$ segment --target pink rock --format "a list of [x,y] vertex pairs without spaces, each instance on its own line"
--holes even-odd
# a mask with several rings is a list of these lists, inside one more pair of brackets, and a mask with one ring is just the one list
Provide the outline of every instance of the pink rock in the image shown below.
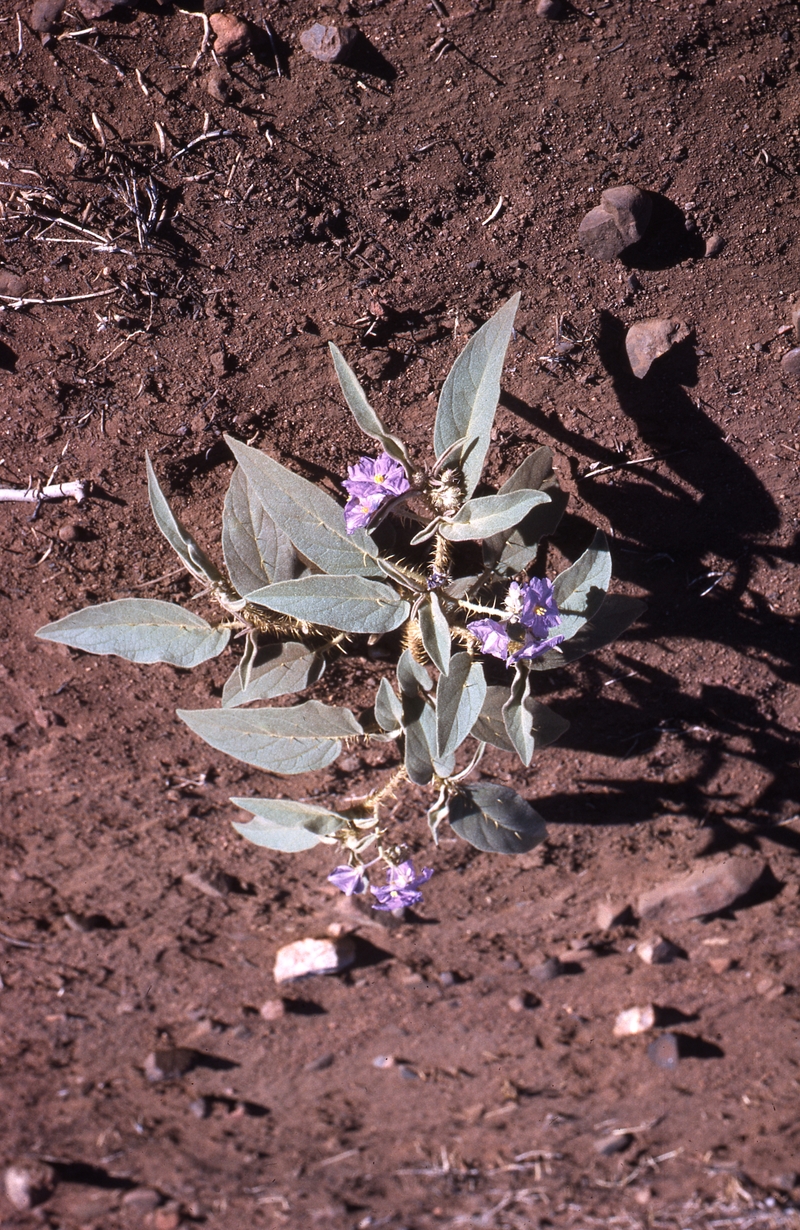
[[686,876],[657,885],[640,896],[637,905],[638,913],[642,919],[655,922],[673,922],[682,921],[723,910],[749,892],[765,871],[766,864],[760,860],[733,856],[723,861]]
[[580,223],[578,233],[578,242],[587,253],[596,259],[610,261],[615,259],[627,245],[610,214],[601,206],[597,206],[588,212]]
[[650,319],[634,323],[626,333],[626,349],[633,374],[641,379],[646,375],[655,359],[666,353],[674,346],[688,337],[690,331],[683,321],[672,319]]
[[254,35],[253,29],[249,23],[243,19],[223,12],[212,14],[208,21],[215,35],[214,51],[223,58],[229,60],[239,59],[247,53],[253,45]]
[[601,206],[611,217],[627,245],[633,244],[642,238],[650,221],[652,210],[652,199],[650,195],[631,185],[622,185],[605,190],[601,195]]

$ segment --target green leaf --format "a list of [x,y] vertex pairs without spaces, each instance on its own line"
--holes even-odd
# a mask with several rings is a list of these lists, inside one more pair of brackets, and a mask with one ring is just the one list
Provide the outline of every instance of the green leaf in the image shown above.
[[202,618],[177,605],[161,601],[140,599],[122,599],[87,608],[73,613],[37,631],[37,638],[64,644],[99,655],[113,654],[134,662],[147,664],[161,662],[188,669],[220,654],[228,643],[232,630],[214,628]]
[[253,798],[231,798],[232,803],[254,814],[255,819],[247,823],[233,822],[233,826],[243,837],[257,845],[286,852],[293,852],[311,848],[319,842],[320,837],[332,835],[343,825],[344,817],[319,807],[288,800]]
[[221,573],[191,535],[174,515],[159,484],[149,456],[146,453],[146,463],[150,504],[154,518],[159,529],[184,564],[195,577],[213,585],[225,582]]
[[402,698],[403,715],[402,719],[405,741],[405,764],[407,775],[412,782],[421,785],[428,785],[433,775],[433,761],[436,745],[436,714],[431,704],[422,697],[404,694]]
[[550,649],[540,657],[529,661],[530,670],[552,670],[568,664],[613,642],[646,610],[646,604],[635,597],[613,594],[607,596],[600,609],[569,641],[560,646],[562,653]]
[[511,788],[492,784],[460,786],[459,793],[451,798],[449,804],[449,821],[455,832],[479,850],[492,853],[519,854],[527,852],[543,841],[547,835],[545,822],[534,809]]
[[522,490],[510,493],[477,498],[465,502],[454,517],[441,523],[439,531],[443,537],[450,541],[466,541],[486,538],[515,526],[537,505],[549,503],[550,498],[545,492]]
[[433,680],[425,667],[414,658],[412,652],[407,649],[401,655],[396,668],[398,682],[401,692],[413,696],[418,696],[421,689],[425,693],[433,689]]
[[336,346],[330,341],[329,346],[338,379],[347,404],[362,431],[367,435],[379,441],[385,452],[403,465],[409,475],[412,467],[405,445],[396,437],[389,433],[370,404],[358,379]]
[[449,668],[451,651],[451,640],[449,624],[442,607],[440,598],[435,592],[431,592],[427,601],[420,606],[418,616],[423,645],[427,654],[440,672],[446,674]]
[[482,662],[471,659],[469,654],[462,652],[451,657],[449,673],[440,675],[437,689],[436,714],[438,754],[444,756],[454,753],[471,731],[481,711],[486,692],[486,682]]
[[354,633],[379,634],[393,631],[409,617],[410,604],[400,597],[395,589],[386,583],[366,579],[357,575],[310,575],[299,579],[272,584],[247,595],[248,601],[310,624]]
[[378,550],[373,540],[366,530],[357,530],[351,535],[346,534],[343,507],[320,488],[284,467],[265,454],[226,435],[227,443],[246,475],[250,489],[250,500],[258,502],[291,539],[293,544],[303,557],[325,572],[340,575],[356,574],[373,576],[381,573],[377,561]]
[[276,699],[281,696],[300,692],[318,681],[325,671],[325,661],[323,657],[300,642],[288,641],[260,646],[248,657],[243,658],[239,666],[238,685],[234,691],[233,676],[226,684],[222,695],[223,707],[228,708],[238,707],[255,701]]
[[488,686],[481,712],[474,725],[471,734],[473,738],[509,752],[515,752],[515,747],[509,738],[503,717],[503,707],[511,695],[509,688],[496,685]]
[[178,716],[195,733],[216,749],[246,763],[268,771],[284,774],[292,774],[324,768],[341,753],[341,740],[363,734],[363,729],[348,709],[327,706],[317,701],[308,701],[290,708],[269,708],[254,710],[237,709],[178,711]]
[[553,584],[553,592],[562,622],[554,631],[568,641],[601,607],[611,580],[611,556],[606,535],[598,529],[591,545],[574,564],[557,576]]
[[516,293],[472,337],[456,360],[444,383],[439,400],[434,432],[435,456],[440,457],[461,438],[478,440],[463,463],[463,473],[467,497],[471,495],[479,480],[490,441],[490,436],[500,392],[500,378],[520,296]]
[[380,682],[376,695],[374,707],[375,720],[384,731],[391,732],[398,731],[402,723],[402,705],[385,676]]
[[223,512],[222,543],[224,558],[231,582],[241,596],[268,583],[296,578],[302,568],[288,535],[280,529],[258,499],[251,499],[250,488],[244,471],[238,465],[233,473],[225,500]]
[[540,540],[555,532],[567,506],[568,497],[560,488],[552,468],[552,452],[544,445],[530,454],[499,490],[498,495],[525,489],[544,491],[550,498],[550,503],[535,506],[512,531],[495,535],[483,542],[484,560],[487,568],[493,568],[505,574],[513,574],[527,570],[535,558]]
[[530,764],[534,749],[534,741],[532,723],[532,707],[533,699],[530,694],[531,677],[528,670],[517,668],[512,683],[509,697],[503,709],[503,717],[508,735],[520,759],[526,767]]

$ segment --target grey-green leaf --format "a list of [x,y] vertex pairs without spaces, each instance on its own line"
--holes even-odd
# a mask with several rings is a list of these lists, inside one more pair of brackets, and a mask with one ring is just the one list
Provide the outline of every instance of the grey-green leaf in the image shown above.
[[149,497],[152,513],[159,529],[178,556],[195,577],[213,585],[224,582],[223,576],[192,536],[173,513],[160,486],[148,453],[146,461]]
[[231,802],[255,815],[255,819],[247,823],[233,822],[233,826],[243,837],[257,845],[286,852],[293,852],[311,848],[318,843],[320,837],[332,835],[345,823],[343,817],[326,809],[289,800],[254,798],[232,798]]
[[289,537],[278,527],[261,502],[251,498],[250,488],[245,473],[238,465],[233,473],[225,500],[223,512],[222,543],[224,558],[231,582],[239,594],[243,595],[264,585],[296,577],[302,569]]
[[504,494],[498,494],[466,501],[452,519],[443,521],[438,530],[449,541],[466,541],[487,538],[516,526],[537,505],[550,503],[549,494],[540,491],[523,490]]
[[613,594],[607,596],[600,609],[572,638],[559,647],[563,652],[550,650],[529,663],[530,670],[552,670],[568,664],[613,642],[646,610],[646,604],[635,597]]
[[463,462],[463,473],[467,497],[471,495],[479,480],[490,441],[490,436],[500,392],[500,378],[520,296],[516,293],[472,337],[456,360],[444,383],[439,400],[434,432],[434,447],[437,458],[461,438],[477,439],[477,443]]
[[433,776],[433,762],[436,746],[436,716],[432,705],[421,696],[404,694],[402,699],[403,711],[402,721],[405,739],[405,764],[407,775],[412,782],[421,785],[427,785]]
[[590,546],[578,560],[556,578],[553,585],[553,592],[562,620],[561,624],[555,631],[568,641],[601,607],[611,580],[611,556],[606,535],[598,529]]
[[410,474],[411,464],[405,445],[396,437],[389,433],[370,404],[358,379],[334,343],[330,342],[329,346],[338,379],[347,404],[362,431],[367,435],[379,441],[385,452],[403,465]]
[[356,737],[364,732],[349,709],[327,706],[317,701],[308,701],[290,708],[269,708],[254,710],[237,709],[178,711],[178,715],[190,728],[214,748],[244,762],[268,771],[285,774],[293,774],[322,768],[334,761],[341,751],[341,739]]
[[398,730],[402,723],[402,703],[385,677],[380,682],[376,695],[374,707],[375,718],[380,727],[387,732],[393,732]]
[[410,605],[387,583],[369,580],[361,576],[323,575],[308,576],[267,586],[247,595],[250,602],[307,623],[353,633],[372,634],[386,633],[400,626],[409,617]]
[[427,601],[423,602],[419,609],[418,616],[423,645],[427,654],[440,672],[448,673],[451,655],[451,640],[449,624],[438,595],[432,591]]
[[298,693],[317,682],[325,671],[325,661],[323,657],[300,642],[289,641],[259,646],[250,659],[240,664],[239,685],[234,691],[233,675],[223,690],[223,708],[234,708],[260,700],[271,700],[284,695]]
[[177,605],[161,601],[140,599],[120,599],[75,612],[39,630],[36,634],[38,638],[68,645],[74,648],[101,655],[113,654],[134,662],[147,664],[161,662],[188,669],[220,654],[228,643],[231,633],[229,628],[217,629],[195,614]]
[[433,687],[433,681],[425,666],[415,660],[411,651],[407,649],[400,656],[396,669],[398,684],[402,693],[414,696],[418,695],[420,691],[427,692],[431,691]]
[[515,528],[485,540],[483,546],[484,558],[487,568],[496,568],[503,573],[512,574],[526,570],[536,557],[539,541],[555,532],[567,506],[568,497],[560,488],[552,468],[552,452],[547,446],[542,446],[529,455],[499,490],[498,495],[525,489],[541,490],[550,496],[550,503],[534,507]]
[[531,761],[534,749],[534,741],[532,723],[532,705],[533,699],[530,694],[531,677],[529,671],[517,667],[511,687],[510,695],[503,709],[503,716],[507,732],[512,743],[523,764],[527,767]]
[[323,490],[283,466],[265,454],[226,435],[226,442],[244,471],[251,489],[250,498],[259,502],[278,526],[286,533],[302,556],[325,572],[334,574],[381,575],[377,560],[377,547],[368,532],[361,529],[348,536],[345,525],[343,508]]
[[530,850],[543,841],[547,835],[545,822],[537,812],[511,788],[492,784],[460,786],[460,793],[451,798],[449,806],[449,821],[455,832],[479,850],[492,853],[521,854]]
[[[494,685],[489,687],[480,715],[470,734],[477,740],[489,743],[505,751],[516,752],[515,746],[509,737],[504,718],[503,709],[510,696],[509,688]],[[534,752],[542,750],[563,735],[569,727],[569,722],[542,703],[531,698],[527,701],[530,708],[534,747]]]
[[471,731],[482,709],[487,687],[482,662],[471,659],[469,654],[462,652],[454,655],[451,659],[449,673],[440,675],[437,690],[436,713],[438,755],[443,756],[454,753]]

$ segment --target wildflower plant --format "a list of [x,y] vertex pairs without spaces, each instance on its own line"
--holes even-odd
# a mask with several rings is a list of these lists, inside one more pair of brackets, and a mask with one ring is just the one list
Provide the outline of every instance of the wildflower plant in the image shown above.
[[[435,843],[443,822],[480,851],[515,855],[530,850],[547,836],[543,819],[513,788],[469,780],[488,744],[518,756],[523,764],[564,733],[569,724],[535,697],[536,673],[561,667],[614,640],[642,612],[638,599],[607,594],[612,566],[606,537],[599,531],[583,556],[552,580],[531,574],[543,538],[556,530],[566,505],[546,446],[532,452],[497,492],[478,491],[500,391],[500,376],[519,298],[515,295],[471,338],[444,382],[435,419],[432,462],[411,456],[404,443],[385,428],[337,347],[330,347],[341,390],[362,432],[376,441],[381,453],[350,465],[344,504],[252,446],[227,438],[237,464],[225,499],[222,532],[223,573],[173,515],[147,457],[150,503],[157,525],[183,563],[225,614],[215,625],[174,603],[128,598],[89,607],[40,629],[38,637],[97,654],[115,654],[137,663],[164,662],[187,670],[225,651],[234,636],[244,649],[223,689],[221,708],[177,711],[188,727],[214,748],[269,773],[290,775],[325,769],[353,742],[384,742],[397,748],[398,769],[364,798],[338,806],[259,797],[231,800],[253,817],[233,826],[255,845],[289,853],[327,843],[340,853],[329,881],[349,895],[371,891],[377,911],[416,904],[432,870],[415,871],[402,836],[386,828],[380,807],[404,778],[436,792],[427,817]],[[381,677],[372,708],[358,713],[309,698],[276,706],[258,704],[311,691],[334,653],[360,653],[379,640],[394,660],[394,683]],[[386,518],[393,518],[403,551],[383,549]],[[382,865],[386,884],[373,882]]]

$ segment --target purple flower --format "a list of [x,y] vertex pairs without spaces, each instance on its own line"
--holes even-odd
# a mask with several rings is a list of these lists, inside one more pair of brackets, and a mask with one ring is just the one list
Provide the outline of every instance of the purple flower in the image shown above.
[[393,911],[422,901],[422,894],[418,891],[419,887],[430,879],[433,874],[433,868],[424,868],[417,876],[410,859],[395,867],[391,866],[387,869],[387,886],[371,887],[371,892],[378,898],[378,904],[372,906],[374,910]]
[[379,495],[383,497],[400,495],[409,490],[410,485],[403,466],[384,451],[377,459],[363,456],[357,464],[348,467],[349,478],[342,484],[350,496],[366,496]]
[[561,621],[553,594],[554,588],[551,582],[545,578],[534,577],[521,590],[522,604],[518,619],[537,639],[546,638],[551,628],[560,625]]
[[345,865],[340,865],[327,877],[328,881],[345,893],[346,896],[363,893],[367,886],[367,881],[360,868],[355,868]]
[[344,512],[346,529],[348,534],[352,534],[356,530],[367,526],[373,515],[383,502],[386,497],[381,492],[374,494],[352,495],[345,506]]
[[491,618],[487,618],[467,623],[467,629],[481,642],[481,653],[507,660],[509,641],[509,635],[505,625]]
[[542,640],[528,632],[522,649],[516,651],[507,659],[510,666],[521,660],[528,660],[536,658],[548,650],[562,643],[565,638],[561,634]]
[[434,590],[448,583],[450,579],[446,573],[435,570],[431,571],[427,580],[427,588],[429,591]]

